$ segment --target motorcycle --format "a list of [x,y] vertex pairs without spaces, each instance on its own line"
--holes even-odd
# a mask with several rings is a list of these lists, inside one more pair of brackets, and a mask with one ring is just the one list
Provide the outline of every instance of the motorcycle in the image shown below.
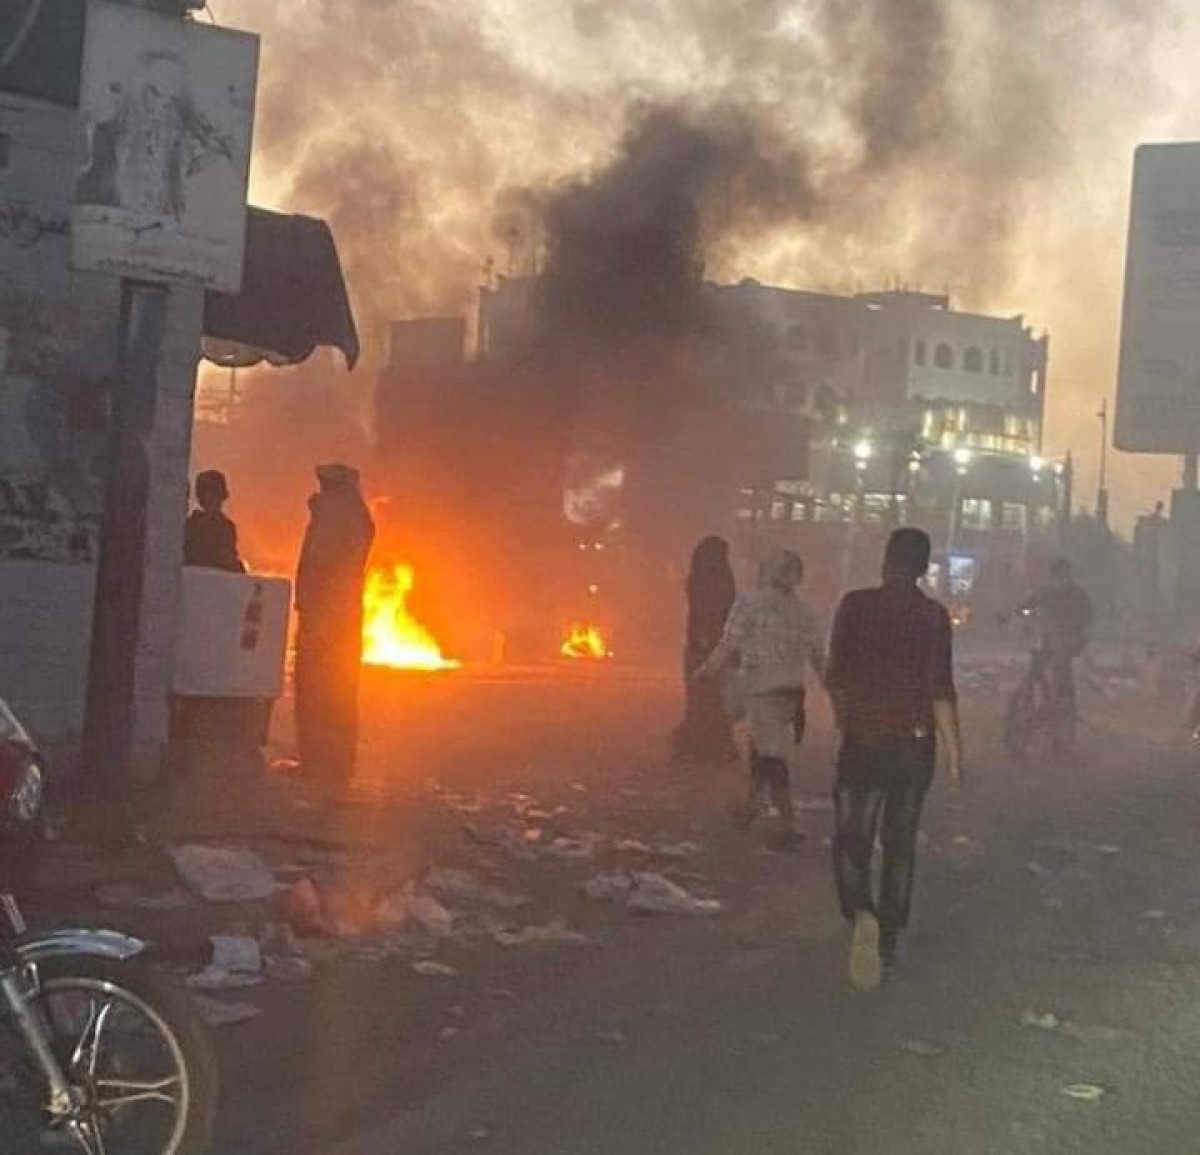
[[96,1155],[200,1155],[209,1150],[217,1101],[217,1064],[210,1036],[188,992],[145,961],[146,943],[107,929],[61,929],[38,935],[30,934],[14,893],[32,871],[43,836],[43,764],[37,748],[6,704],[0,699],[0,1146],[7,1155],[43,1155],[47,1150]]

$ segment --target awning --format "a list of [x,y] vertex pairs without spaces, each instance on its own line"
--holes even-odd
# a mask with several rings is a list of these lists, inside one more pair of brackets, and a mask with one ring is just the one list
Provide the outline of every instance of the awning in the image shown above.
[[242,367],[267,361],[273,364],[293,364],[305,360],[319,345],[341,349],[351,369],[358,360],[360,346],[334,240],[324,220],[252,208],[248,210],[244,274],[241,292],[236,295],[212,292],[205,295],[203,356],[218,365]]

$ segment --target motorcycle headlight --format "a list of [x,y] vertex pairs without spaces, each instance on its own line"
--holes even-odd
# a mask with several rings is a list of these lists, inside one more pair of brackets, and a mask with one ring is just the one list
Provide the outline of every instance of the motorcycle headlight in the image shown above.
[[30,760],[22,772],[11,793],[8,807],[10,815],[19,823],[33,822],[41,814],[43,797],[43,775],[41,769],[35,761]]

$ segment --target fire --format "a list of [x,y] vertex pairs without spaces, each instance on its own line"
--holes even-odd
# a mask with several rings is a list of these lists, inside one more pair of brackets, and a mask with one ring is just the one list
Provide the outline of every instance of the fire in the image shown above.
[[595,626],[575,625],[568,630],[561,648],[561,654],[565,657],[575,659],[583,659],[602,660],[613,656],[599,627]]
[[457,668],[460,662],[445,659],[436,640],[411,614],[407,606],[407,599],[413,588],[415,579],[412,566],[395,565],[390,572],[385,568],[375,568],[368,574],[364,591],[363,663],[368,665],[427,671]]

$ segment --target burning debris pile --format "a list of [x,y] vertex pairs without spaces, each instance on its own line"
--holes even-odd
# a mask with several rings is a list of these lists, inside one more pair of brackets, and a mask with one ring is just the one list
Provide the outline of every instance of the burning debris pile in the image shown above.
[[457,668],[461,663],[444,658],[441,648],[430,632],[413,616],[409,608],[408,599],[415,585],[415,575],[411,566],[401,564],[390,567],[375,568],[368,575],[364,593],[363,643],[363,661],[365,665],[411,670],[434,671]]

